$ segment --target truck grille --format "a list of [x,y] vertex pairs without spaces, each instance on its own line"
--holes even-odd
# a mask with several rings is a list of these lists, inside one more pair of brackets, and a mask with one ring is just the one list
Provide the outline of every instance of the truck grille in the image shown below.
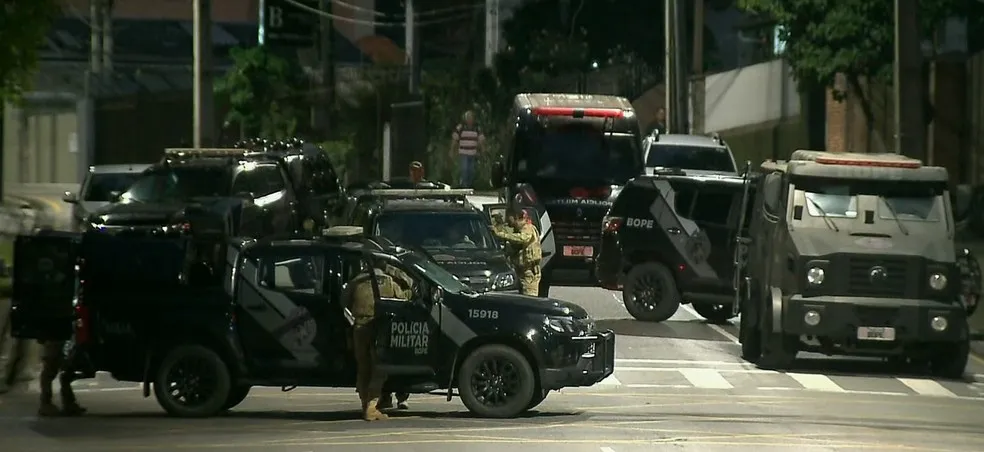
[[[849,278],[848,285],[850,294],[858,296],[885,297],[904,297],[906,290],[907,282],[910,277],[906,261],[899,259],[886,259],[866,257],[854,257],[849,260]],[[884,271],[884,278],[872,278],[872,272],[879,268]]]
[[600,222],[578,221],[579,222],[566,221],[556,221],[552,225],[556,241],[567,244],[579,244],[592,245],[601,241],[601,226]]

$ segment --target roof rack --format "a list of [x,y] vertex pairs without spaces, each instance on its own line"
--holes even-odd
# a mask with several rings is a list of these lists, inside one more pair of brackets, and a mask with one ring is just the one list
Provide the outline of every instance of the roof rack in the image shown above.
[[391,198],[423,198],[446,199],[457,199],[474,194],[474,190],[470,189],[369,189],[364,191],[364,195]]
[[167,148],[164,153],[166,157],[170,158],[193,157],[203,158],[208,157],[240,157],[250,152],[244,149],[232,148]]

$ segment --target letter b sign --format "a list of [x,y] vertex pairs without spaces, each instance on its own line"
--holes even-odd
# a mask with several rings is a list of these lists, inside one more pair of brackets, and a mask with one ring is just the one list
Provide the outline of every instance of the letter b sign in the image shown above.
[[267,19],[266,22],[268,27],[276,29],[282,28],[284,24],[283,13],[282,7],[278,6],[269,6],[268,9]]

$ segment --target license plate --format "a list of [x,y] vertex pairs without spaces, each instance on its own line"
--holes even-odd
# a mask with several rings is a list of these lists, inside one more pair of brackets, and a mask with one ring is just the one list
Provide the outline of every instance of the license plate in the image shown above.
[[563,246],[563,255],[565,256],[574,257],[593,256],[593,246]]
[[857,336],[859,340],[884,341],[895,341],[895,329],[891,327],[859,327],[858,330]]

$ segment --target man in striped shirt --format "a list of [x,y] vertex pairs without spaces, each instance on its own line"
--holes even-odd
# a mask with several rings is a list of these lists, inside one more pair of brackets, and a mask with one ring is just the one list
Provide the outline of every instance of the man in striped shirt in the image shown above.
[[485,137],[475,121],[475,117],[473,111],[466,111],[463,116],[463,121],[456,126],[452,135],[452,158],[454,158],[453,152],[457,152],[459,164],[459,186],[462,188],[472,188],[474,180],[477,160],[479,153],[483,150]]

